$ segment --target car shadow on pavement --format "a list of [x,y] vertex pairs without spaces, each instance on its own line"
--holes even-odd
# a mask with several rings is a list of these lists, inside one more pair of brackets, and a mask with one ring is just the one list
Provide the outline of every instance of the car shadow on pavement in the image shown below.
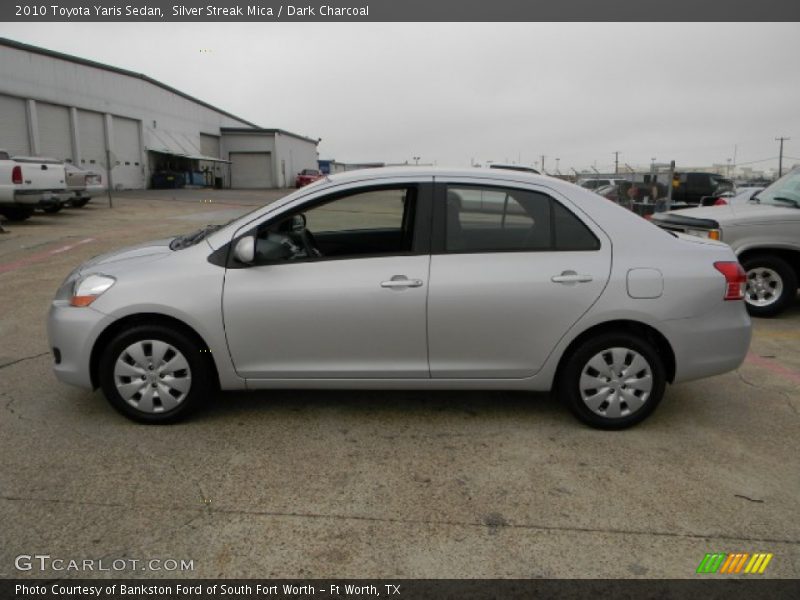
[[243,417],[279,417],[283,414],[298,413],[329,413],[332,409],[344,416],[356,416],[369,419],[382,419],[389,416],[404,416],[415,417],[439,414],[445,415],[477,417],[501,417],[517,416],[549,418],[559,420],[571,418],[568,413],[555,398],[546,393],[478,391],[384,391],[362,390],[266,390],[247,392],[221,392],[194,414],[190,419],[205,421]]

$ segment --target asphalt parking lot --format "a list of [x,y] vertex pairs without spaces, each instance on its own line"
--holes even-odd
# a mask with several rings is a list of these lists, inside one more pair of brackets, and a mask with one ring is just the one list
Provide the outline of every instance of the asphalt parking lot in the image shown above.
[[225,394],[186,423],[170,426],[138,426],[115,413],[101,396],[58,383],[51,373],[44,321],[52,295],[69,270],[93,255],[133,243],[187,231],[204,224],[225,221],[283,193],[179,190],[117,193],[113,210],[102,197],[86,206],[7,225],[0,244],[0,577],[78,577],[92,573],[15,570],[16,556],[43,553],[59,559],[193,560],[191,572],[144,571],[139,567],[95,574],[100,576],[473,578],[602,577],[692,578],[706,552],[769,552],[775,555],[763,577],[797,578],[800,568],[800,301],[778,319],[755,321],[751,354],[736,373],[670,387],[658,411],[641,425],[621,433],[587,429],[549,396],[520,393],[285,391]]

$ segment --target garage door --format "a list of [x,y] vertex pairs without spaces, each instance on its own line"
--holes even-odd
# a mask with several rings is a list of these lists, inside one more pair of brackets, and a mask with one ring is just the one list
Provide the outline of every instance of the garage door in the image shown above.
[[241,153],[234,153],[230,153],[231,167],[231,187],[236,188],[245,189],[269,188],[273,187],[272,178],[272,164],[271,153],[267,152]]
[[143,168],[141,162],[141,157],[139,127],[139,121],[115,116],[112,121],[113,133],[113,150],[117,161],[113,173],[113,183],[115,188],[132,189],[140,189],[144,187],[143,180]]
[[220,142],[219,137],[205,134],[200,134],[201,152],[202,156],[208,156],[218,158],[220,157]]
[[8,151],[10,155],[30,155],[30,148],[28,138],[27,113],[25,100],[4,95],[0,95],[0,148]]
[[99,113],[90,111],[78,110],[77,114],[79,145],[80,143],[81,166],[84,168],[105,169],[106,156],[105,151],[105,137],[104,130],[103,115]]
[[40,102],[36,102],[36,109],[40,148],[40,155],[64,161],[73,159],[69,109],[67,107]]

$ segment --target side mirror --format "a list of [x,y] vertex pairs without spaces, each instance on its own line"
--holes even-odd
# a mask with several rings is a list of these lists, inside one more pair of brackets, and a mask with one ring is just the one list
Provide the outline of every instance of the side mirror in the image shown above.
[[253,264],[255,259],[255,236],[247,236],[240,239],[236,244],[234,250],[234,256],[237,261],[246,264]]

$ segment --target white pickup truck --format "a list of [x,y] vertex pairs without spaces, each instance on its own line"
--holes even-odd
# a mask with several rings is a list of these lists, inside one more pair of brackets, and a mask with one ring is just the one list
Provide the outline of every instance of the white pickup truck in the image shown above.
[[46,208],[62,205],[70,196],[66,191],[66,177],[64,164],[57,160],[38,157],[10,157],[7,151],[0,150],[0,214],[13,222],[28,219],[36,208]]

